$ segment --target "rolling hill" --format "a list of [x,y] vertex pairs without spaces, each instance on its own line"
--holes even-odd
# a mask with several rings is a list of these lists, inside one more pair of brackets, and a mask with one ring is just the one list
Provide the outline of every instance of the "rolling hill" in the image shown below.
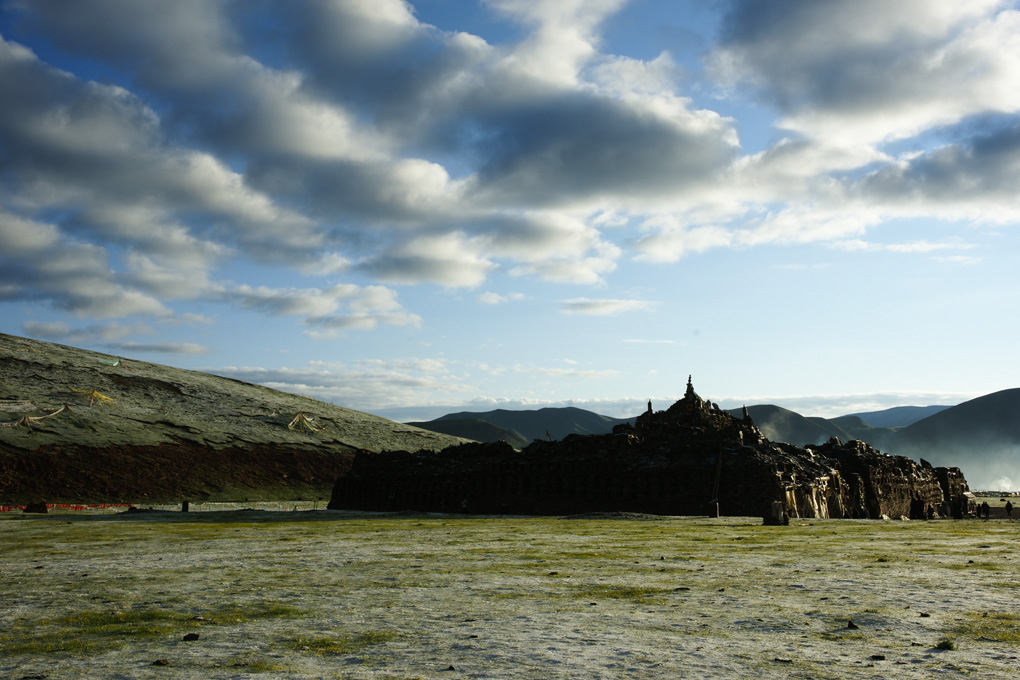
[[983,396],[943,410],[896,432],[888,447],[890,452],[917,458],[922,457],[936,465],[952,464],[963,468],[969,479],[982,480],[982,485],[975,488],[994,488],[999,480],[1011,480],[1015,485],[1020,479],[1020,389],[1009,389]]
[[850,414],[844,418],[854,416],[859,418],[872,428],[892,428],[905,427],[952,407],[948,405],[930,405],[928,406],[904,406],[875,411]]
[[176,502],[182,500],[262,500],[328,497],[336,477],[357,450],[440,449],[463,439],[416,428],[372,415],[237,380],[8,335],[0,334],[0,505],[46,500],[50,502]]
[[[418,427],[439,432],[457,432],[458,436],[466,437],[473,421],[484,421],[509,433],[514,441],[501,436],[496,432],[489,433],[497,439],[481,439],[477,441],[498,441],[502,439],[519,448],[515,441],[523,441],[523,446],[536,439],[561,439],[571,434],[603,434],[611,431],[615,425],[625,422],[633,423],[634,419],[613,418],[575,407],[563,407],[516,411],[501,409],[485,412],[461,412],[448,414],[432,421],[413,423]],[[465,423],[468,429],[460,429],[455,426],[451,427],[451,423]]]
[[505,441],[515,448],[520,449],[531,442],[515,430],[504,428],[480,418],[441,418],[436,420],[427,422],[411,422],[407,424],[415,427],[481,442],[494,442]]

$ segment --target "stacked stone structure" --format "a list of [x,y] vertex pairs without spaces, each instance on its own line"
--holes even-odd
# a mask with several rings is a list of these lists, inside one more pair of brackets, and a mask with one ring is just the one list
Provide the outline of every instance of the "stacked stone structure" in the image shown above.
[[634,426],[622,425],[605,435],[571,435],[560,441],[535,441],[520,452],[505,443],[459,445],[439,451],[358,453],[349,471],[337,480],[329,507],[344,510],[464,512],[483,514],[569,514],[618,511],[671,515],[720,514],[771,518],[794,517],[872,518],[910,516],[912,507],[947,515],[952,501],[968,489],[958,468],[933,468],[902,457],[886,455],[861,442],[832,440],[818,447],[800,447],[768,441],[746,413],[739,420],[698,396],[689,378],[685,396],[665,411],[649,410],[637,418]]

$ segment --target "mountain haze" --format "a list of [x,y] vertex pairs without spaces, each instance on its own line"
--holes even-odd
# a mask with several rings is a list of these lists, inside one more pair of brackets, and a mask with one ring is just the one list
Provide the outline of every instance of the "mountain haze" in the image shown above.
[[1020,480],[1020,389],[1007,389],[971,400],[941,411],[896,432],[888,447],[890,452],[917,458],[922,457],[936,465],[945,465],[948,460],[963,468],[969,479],[986,481],[984,488],[992,488],[1001,480],[1010,480],[1015,486]]
[[948,405],[931,405],[929,406],[902,406],[876,411],[851,414],[844,417],[857,416],[868,425],[875,428],[882,428],[905,427],[952,407]]

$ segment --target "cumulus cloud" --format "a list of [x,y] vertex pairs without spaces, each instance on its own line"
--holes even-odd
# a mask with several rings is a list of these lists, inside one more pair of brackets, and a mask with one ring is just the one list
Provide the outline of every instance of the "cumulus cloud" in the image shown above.
[[331,337],[340,329],[373,329],[380,325],[417,325],[422,321],[417,315],[406,312],[398,301],[395,292],[382,286],[370,286],[362,287],[352,284],[339,284],[326,289],[310,288],[306,289],[259,287],[244,285],[221,288],[219,298],[237,303],[241,308],[252,309],[271,316],[301,316],[313,337]]
[[488,272],[495,268],[495,264],[484,255],[481,240],[469,238],[459,232],[437,236],[423,236],[393,246],[386,252],[363,263],[362,267],[388,282],[405,283],[435,282],[448,287],[475,287],[483,283]]
[[980,0],[964,3],[945,3],[934,0],[907,0],[891,3],[874,0],[841,0],[819,4],[811,2],[765,3],[744,0],[734,3],[724,24],[723,39],[711,58],[717,73],[735,84],[751,83],[788,114],[782,126],[814,136],[868,142],[911,136],[930,127],[952,123],[973,114],[989,111],[1016,111],[1020,106],[1020,96],[1009,85],[1020,73],[1020,14],[1011,10],[998,11],[1005,5],[999,0]]
[[55,308],[83,318],[114,318],[134,315],[167,316],[171,311],[156,298],[125,285],[124,277],[111,270],[107,250],[96,245],[60,240],[59,230],[50,225],[24,219],[0,210],[0,282],[8,291],[7,300],[46,300]]
[[[858,182],[857,189],[869,199],[905,211],[919,212],[937,210],[948,216],[956,215],[1015,220],[1020,213],[1017,176],[1020,171],[1020,120],[1014,117],[993,120],[980,128],[980,132],[966,136],[962,141],[943,145],[922,153],[913,154],[869,173]],[[970,129],[963,125],[965,133]]]
[[[517,30],[501,43],[421,20],[406,0],[310,0],[298,3],[240,3],[223,0],[83,0],[67,4],[20,0],[10,5],[19,29],[0,43],[0,301],[42,303],[52,311],[86,319],[175,318],[170,303],[213,300],[234,310],[299,318],[308,335],[327,338],[344,329],[420,325],[423,317],[399,303],[389,285],[479,289],[500,274],[558,284],[608,287],[628,259],[665,266],[713,250],[814,243],[943,257],[948,263],[978,260],[933,237],[890,244],[867,234],[890,218],[917,217],[1004,223],[1020,218],[1020,88],[1020,12],[1002,0],[948,3],[937,0],[730,3],[717,44],[706,51],[707,69],[695,85],[668,50],[643,59],[607,51],[601,34],[624,0],[491,0],[483,5]],[[740,146],[739,126],[709,95],[752,102],[779,114],[773,143],[750,154]],[[653,302],[611,298],[566,300],[561,312],[604,316],[653,308]],[[273,287],[253,279],[252,262],[292,281]],[[512,297],[482,292],[478,302],[496,305]],[[49,47],[38,55],[17,40],[24,36]]]

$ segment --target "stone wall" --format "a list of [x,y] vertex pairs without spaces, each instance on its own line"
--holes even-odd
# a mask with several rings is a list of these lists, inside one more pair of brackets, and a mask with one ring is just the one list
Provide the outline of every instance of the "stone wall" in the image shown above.
[[466,444],[435,452],[358,453],[349,471],[337,480],[329,508],[392,511],[464,512],[482,514],[571,514],[612,511],[676,515],[720,514],[764,517],[774,513],[776,506],[789,517],[871,518],[909,516],[913,508],[930,506],[941,514],[948,512],[949,497],[967,490],[960,470],[924,466],[906,458],[886,455],[859,441],[844,444],[834,439],[819,447],[804,448],[769,442],[746,416],[739,420],[697,396],[689,382],[687,395],[665,411],[643,413],[632,427],[623,424],[607,435],[572,435],[555,442],[537,440],[519,452],[507,444]]

